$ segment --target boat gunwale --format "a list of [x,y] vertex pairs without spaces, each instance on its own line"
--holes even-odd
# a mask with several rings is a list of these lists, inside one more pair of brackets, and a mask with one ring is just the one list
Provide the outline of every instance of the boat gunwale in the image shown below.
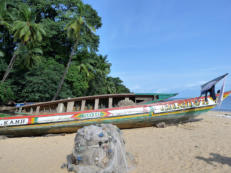
[[39,102],[34,104],[30,104],[22,106],[20,107],[22,108],[26,108],[39,106],[43,106],[48,104],[51,105],[60,103],[64,103],[74,101],[89,100],[99,98],[99,99],[103,99],[113,97],[113,98],[122,97],[151,97],[157,95],[171,95],[171,97],[175,96],[178,94],[176,93],[151,93],[122,93],[120,94],[106,94],[102,95],[86,96],[72,98],[66,99],[54,100],[56,101]]
[[[134,108],[148,107],[153,106],[165,105],[177,103],[179,104],[180,103],[190,102],[198,100],[201,100],[205,98],[204,96],[202,97],[198,97],[185,99],[177,100],[167,101],[155,103],[144,105],[140,105],[128,106],[118,107],[102,109],[90,110],[82,111],[72,112],[56,113],[52,114],[36,115],[22,116],[4,117],[0,117],[0,120],[16,119],[25,118],[45,117],[54,116],[59,116],[75,114],[81,114],[95,112],[105,112],[115,110],[131,109]],[[231,92],[231,91],[228,91],[224,93],[224,97],[227,97]],[[197,108],[202,106],[194,106],[196,107],[191,107],[193,108]],[[186,108],[182,108],[183,110]],[[217,96],[219,95],[218,93]],[[210,98],[209,96],[208,98]],[[169,112],[168,110],[167,112]]]

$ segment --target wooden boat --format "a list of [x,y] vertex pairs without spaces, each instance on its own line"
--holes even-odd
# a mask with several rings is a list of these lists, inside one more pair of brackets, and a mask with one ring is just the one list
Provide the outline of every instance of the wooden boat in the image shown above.
[[[210,97],[208,97],[205,102],[205,97],[196,97],[196,98],[177,100],[162,102],[139,105],[119,107],[110,108],[102,109],[96,109],[84,111],[68,112],[51,114],[39,115],[28,116],[8,117],[4,117],[0,118],[0,135],[15,136],[42,135],[41,134],[55,133],[74,132],[79,128],[83,126],[94,124],[103,123],[111,123],[116,125],[120,128],[129,128],[145,126],[151,126],[157,123],[162,122],[177,122],[187,120],[192,118],[215,107],[217,102]],[[226,98],[231,92],[231,91],[224,93],[223,98]]]

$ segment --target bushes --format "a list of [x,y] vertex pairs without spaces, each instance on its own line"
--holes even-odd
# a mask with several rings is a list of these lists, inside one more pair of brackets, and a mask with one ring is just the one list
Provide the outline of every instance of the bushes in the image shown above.
[[3,104],[7,104],[10,100],[14,100],[14,94],[12,90],[12,89],[8,83],[0,83],[0,103]]

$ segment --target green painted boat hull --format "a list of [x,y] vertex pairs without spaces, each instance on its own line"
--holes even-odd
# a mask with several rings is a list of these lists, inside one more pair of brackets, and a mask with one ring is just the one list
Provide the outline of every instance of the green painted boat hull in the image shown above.
[[181,122],[185,122],[194,118],[197,116],[210,110],[210,108],[198,111],[194,111],[194,109],[193,108],[190,112],[184,113],[178,113],[161,116],[147,116],[133,117],[129,118],[129,115],[127,118],[115,119],[111,119],[109,118],[105,120],[101,120],[99,119],[94,121],[88,122],[71,121],[67,122],[52,123],[44,124],[29,125],[14,127],[5,127],[4,129],[0,129],[0,133],[1,135],[5,135],[9,137],[22,136],[32,136],[48,134],[65,133],[70,133],[75,132],[80,128],[84,126],[105,123],[110,123],[115,125],[122,129],[133,128],[146,127],[153,126],[161,122],[165,122],[167,124],[172,124]]

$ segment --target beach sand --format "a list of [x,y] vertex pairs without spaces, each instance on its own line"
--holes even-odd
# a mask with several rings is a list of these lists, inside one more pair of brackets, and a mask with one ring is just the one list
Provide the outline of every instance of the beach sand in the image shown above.
[[[211,111],[196,118],[198,121],[175,125],[168,126],[165,128],[158,128],[152,127],[132,129],[122,130],[124,139],[125,139],[127,151],[133,154],[137,162],[136,168],[130,172],[133,173],[216,173],[231,173],[231,118],[220,117],[214,115],[222,115],[227,114],[231,115],[231,113],[224,113]],[[73,145],[75,134],[67,134],[65,135],[61,135],[45,137],[32,137],[10,138],[0,140],[0,172],[5,173],[67,173],[67,169],[60,169],[61,165],[66,162],[66,156],[72,152]]]

